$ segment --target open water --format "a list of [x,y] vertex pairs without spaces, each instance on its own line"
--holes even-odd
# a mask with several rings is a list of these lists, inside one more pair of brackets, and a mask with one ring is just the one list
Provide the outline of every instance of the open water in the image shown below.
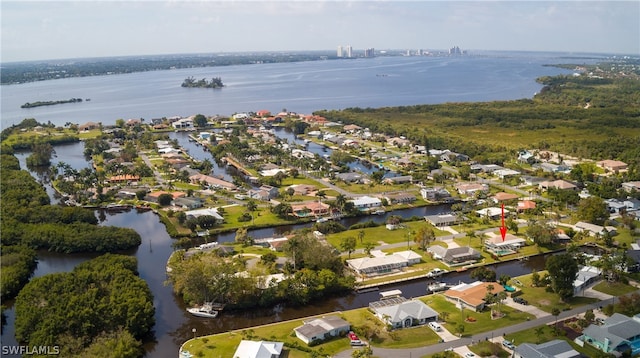
[[[558,53],[489,52],[478,55],[451,57],[388,57],[217,67],[144,72],[128,74],[64,79],[1,86],[1,126],[5,127],[18,123],[25,118],[35,118],[39,121],[63,125],[68,122],[82,124],[90,121],[114,124],[116,119],[142,118],[146,119],[197,114],[222,115],[265,109],[275,113],[285,109],[299,113],[308,113],[323,109],[341,109],[349,107],[377,107],[469,101],[483,101],[531,98],[542,86],[534,81],[540,76],[567,73],[571,71],[543,65],[562,63],[582,63],[595,60],[570,58]],[[191,76],[198,78],[221,77],[226,87],[219,89],[184,88],[180,86],[184,79]],[[28,102],[64,100],[72,98],[92,99],[88,101],[23,109],[21,105]]]

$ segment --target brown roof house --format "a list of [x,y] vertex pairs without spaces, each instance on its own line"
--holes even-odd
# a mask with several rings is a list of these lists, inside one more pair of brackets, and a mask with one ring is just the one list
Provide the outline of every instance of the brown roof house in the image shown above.
[[623,161],[611,160],[605,160],[597,162],[597,165],[605,169],[610,171],[617,172],[622,170],[626,170],[628,167],[627,163],[621,162]]
[[455,303],[459,307],[461,306],[478,312],[483,310],[485,306],[485,302],[484,300],[489,290],[488,286],[492,286],[491,293],[495,295],[505,290],[498,282],[485,282],[477,281],[472,283],[461,283],[444,292],[444,296],[450,301]]

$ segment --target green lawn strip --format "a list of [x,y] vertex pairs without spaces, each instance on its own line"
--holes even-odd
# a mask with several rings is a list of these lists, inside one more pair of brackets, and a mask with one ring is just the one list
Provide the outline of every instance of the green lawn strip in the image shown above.
[[619,282],[613,282],[603,281],[592,287],[597,291],[602,292],[614,296],[621,296],[633,292],[637,290],[637,288],[633,286]]
[[317,189],[321,189],[326,187],[322,182],[309,178],[301,176],[295,177],[297,178],[288,177],[282,180],[280,188],[285,188],[292,185],[298,185],[303,184],[308,185],[312,185],[316,186]]
[[[551,313],[552,309],[557,307],[561,311],[588,304],[598,301],[597,299],[582,297],[573,297],[567,302],[562,302],[557,294],[552,292],[548,292],[545,287],[532,287],[531,273],[527,275],[516,277],[523,285],[521,286],[516,285],[515,287],[522,290],[523,294],[519,296],[527,300],[529,304],[533,305],[546,312]],[[546,271],[540,271],[539,274],[541,278],[545,275]]]
[[473,345],[467,347],[478,356],[481,357],[495,357],[506,358],[511,356],[512,354],[503,349],[501,345],[499,344],[488,341],[485,340]]
[[565,341],[571,345],[575,350],[583,354],[583,356],[590,357],[594,357],[601,356],[602,352],[591,346],[586,344],[584,347],[581,347],[563,335],[564,331],[560,330],[560,336],[555,332],[551,326],[542,325],[537,327],[521,331],[507,335],[507,339],[513,342],[517,346],[523,343],[542,344],[540,343],[548,342],[555,339],[560,339]]
[[[448,312],[447,322],[442,324],[452,333],[457,334],[459,324],[464,324],[464,329],[463,336],[468,336],[492,330],[517,324],[532,319],[536,319],[534,315],[516,310],[504,304],[500,305],[500,310],[506,315],[497,319],[491,319],[490,310],[479,312],[475,312],[469,309],[464,309],[462,313],[459,307],[449,301],[441,294],[433,294],[420,299],[437,312]],[[471,322],[467,321],[468,316],[474,318],[476,322]],[[493,305],[492,308],[497,309],[497,305]]]

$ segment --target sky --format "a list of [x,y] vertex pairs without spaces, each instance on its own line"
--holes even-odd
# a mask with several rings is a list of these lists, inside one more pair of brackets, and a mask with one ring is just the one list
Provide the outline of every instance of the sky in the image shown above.
[[335,50],[340,46],[351,45],[356,52],[368,48],[382,49],[444,50],[457,45],[463,50],[546,51],[640,55],[640,1],[428,1],[249,1],[243,0],[193,1],[183,0],[161,1],[58,1],[0,0],[1,62],[115,56],[221,52]]

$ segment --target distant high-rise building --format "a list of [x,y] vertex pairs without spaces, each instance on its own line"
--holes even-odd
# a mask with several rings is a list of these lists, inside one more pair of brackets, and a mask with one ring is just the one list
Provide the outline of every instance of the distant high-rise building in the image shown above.
[[345,49],[346,49],[346,56],[347,58],[351,58],[352,56],[352,46],[348,45],[347,45]]
[[458,46],[456,46],[449,49],[449,54],[452,55],[461,55],[462,53],[462,52]]
[[342,46],[338,46],[337,49],[337,57],[342,58],[340,57],[344,57],[343,48]]
[[371,57],[375,57],[375,49],[373,48],[366,48],[365,51],[364,56],[368,58]]

